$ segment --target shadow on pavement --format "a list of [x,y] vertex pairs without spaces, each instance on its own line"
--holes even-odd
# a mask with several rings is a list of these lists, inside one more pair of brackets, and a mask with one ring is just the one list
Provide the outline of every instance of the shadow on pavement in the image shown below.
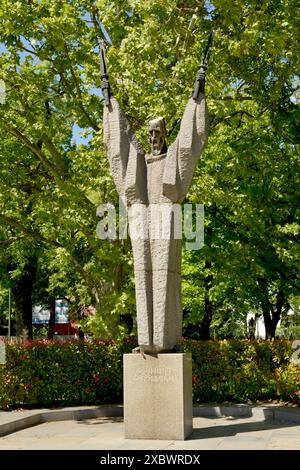
[[[256,431],[273,430],[283,428],[288,428],[295,427],[299,426],[299,423],[280,422],[272,421],[268,419],[266,420],[252,422],[231,424],[219,425],[215,425],[207,427],[202,427],[200,428],[194,427],[193,432],[190,438],[192,440],[234,436],[241,433],[255,432]],[[213,418],[216,419],[225,419],[223,418]],[[242,418],[235,418],[238,419],[244,419]]]

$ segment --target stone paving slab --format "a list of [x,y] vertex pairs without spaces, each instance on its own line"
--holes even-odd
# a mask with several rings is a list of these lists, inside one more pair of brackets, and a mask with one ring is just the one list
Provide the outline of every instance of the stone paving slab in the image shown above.
[[[13,433],[19,432],[23,429],[48,423],[64,421],[75,421],[83,423],[93,418],[103,418],[100,424],[107,423],[105,419],[113,417],[119,420],[123,415],[123,405],[103,405],[101,406],[92,406],[70,407],[52,410],[47,409],[35,410],[28,410],[5,412],[0,412],[0,436],[6,436]],[[252,433],[264,433],[264,427],[269,424],[288,423],[285,434],[285,439],[289,440],[297,426],[300,425],[300,407],[285,407],[276,405],[252,406],[242,404],[238,405],[198,405],[193,407],[194,422],[198,417],[207,418],[207,421],[218,418],[225,418],[227,424],[231,420],[242,419],[251,421],[256,423],[253,430],[248,426]],[[194,434],[200,439],[206,438],[213,439],[219,439],[218,426],[211,429],[206,429],[204,437],[202,429],[194,428]],[[114,426],[114,431],[106,426],[108,434],[115,433],[117,428]],[[228,437],[230,435],[230,428],[227,428]],[[234,426],[233,430],[234,434],[238,428]],[[254,441],[249,447],[256,445]],[[274,443],[276,449],[279,445]]]
[[273,422],[269,420],[261,421],[253,417],[234,418],[230,417],[195,417],[193,421],[194,430],[190,439],[183,441],[161,440],[157,441],[140,439],[140,440],[125,439],[123,421],[121,417],[115,417],[107,418],[101,417],[82,420],[72,420],[49,422],[14,433],[0,438],[0,450],[133,450],[239,450],[300,450],[300,425],[293,423]]
[[46,422],[73,420],[80,420],[107,416],[111,417],[123,415],[123,409],[122,405],[104,405],[102,406],[96,406],[68,407],[60,409],[56,409],[52,410],[48,409],[32,410],[12,411],[8,412],[0,412],[0,437],[17,431]]

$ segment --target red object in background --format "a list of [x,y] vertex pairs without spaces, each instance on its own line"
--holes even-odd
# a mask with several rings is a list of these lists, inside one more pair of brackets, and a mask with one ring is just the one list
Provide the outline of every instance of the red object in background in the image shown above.
[[79,328],[75,323],[74,321],[71,321],[67,323],[61,323],[55,324],[54,329],[54,334],[60,335],[63,336],[71,336],[77,334],[78,334],[78,330]]

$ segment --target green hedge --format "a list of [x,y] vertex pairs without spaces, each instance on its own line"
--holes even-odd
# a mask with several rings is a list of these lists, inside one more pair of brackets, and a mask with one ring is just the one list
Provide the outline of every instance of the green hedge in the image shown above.
[[[46,341],[35,341],[23,343],[7,344],[7,364],[0,367],[0,408],[65,406],[87,404],[117,403],[122,401],[122,354],[130,351],[135,345],[131,342],[119,343],[95,341],[91,342],[76,341],[61,343]],[[270,400],[275,399],[300,403],[300,366],[291,365],[290,360],[293,350],[290,342],[286,341],[265,342],[261,341],[184,341],[184,350],[193,354],[193,385],[194,403],[234,401],[240,402]]]
[[66,406],[88,404],[116,403],[122,401],[122,359],[123,353],[131,351],[133,346],[130,342],[119,344],[107,341],[96,341],[92,342],[84,341],[57,342],[45,340],[11,344],[7,345],[6,352],[6,363],[0,370],[0,408],[7,409],[18,407],[37,407]]
[[227,341],[185,341],[184,350],[193,354],[193,403],[234,401],[241,402],[275,400],[291,401],[300,404],[300,365],[292,365],[290,360],[294,350],[290,341],[262,341],[231,340]]

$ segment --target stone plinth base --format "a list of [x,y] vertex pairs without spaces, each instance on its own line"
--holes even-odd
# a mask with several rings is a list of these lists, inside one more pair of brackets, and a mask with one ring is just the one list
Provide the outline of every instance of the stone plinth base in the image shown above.
[[124,414],[125,438],[138,439],[184,440],[192,433],[192,359],[190,354],[181,353],[150,355],[133,354],[124,354]]

